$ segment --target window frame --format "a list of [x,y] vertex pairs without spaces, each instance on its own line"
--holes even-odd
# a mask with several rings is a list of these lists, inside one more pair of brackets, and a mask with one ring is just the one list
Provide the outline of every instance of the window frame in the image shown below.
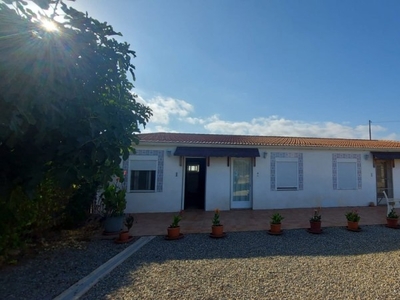
[[[130,158],[129,161],[128,184],[128,193],[154,193],[157,191],[158,169],[158,156],[144,156],[140,157],[136,156],[137,157]],[[146,184],[149,185],[154,188],[150,189],[132,189],[133,172],[144,172],[149,173],[148,175],[150,182]],[[134,166],[135,162],[140,162],[145,165],[140,169]],[[146,166],[146,162],[148,162],[149,166]],[[154,180],[154,182],[151,181]]]
[[[289,158],[276,158],[275,163],[275,190],[278,191],[296,191],[300,190],[299,185],[299,180],[300,182],[299,175],[299,162],[298,158],[291,158],[287,157]],[[294,163],[296,167],[294,176],[292,175],[289,177],[295,177],[296,179],[296,183],[295,185],[291,185],[283,186],[285,185],[280,185],[279,175],[279,164],[281,163]]]
[[[337,179],[337,190],[344,190],[342,191],[351,190],[357,190],[358,188],[358,179],[357,160],[355,159],[337,159],[336,165]],[[351,180],[352,180],[353,185],[351,186],[346,186],[348,185],[341,186],[341,184],[345,180],[341,178],[345,177],[343,176],[343,172],[345,172],[345,170],[341,170],[340,166],[344,166],[345,164],[349,164],[353,165],[354,168]],[[349,177],[345,178],[348,179],[345,181],[348,181]],[[345,173],[348,174],[350,173]]]

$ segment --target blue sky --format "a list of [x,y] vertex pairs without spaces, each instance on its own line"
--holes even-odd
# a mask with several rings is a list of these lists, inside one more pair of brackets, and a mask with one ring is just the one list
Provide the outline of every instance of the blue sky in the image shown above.
[[368,138],[368,120],[372,120],[372,139],[400,139],[400,121],[398,101],[400,90],[400,1],[374,1],[278,0],[274,1],[260,0],[168,0],[78,0],[69,4],[101,21],[106,21],[123,34],[123,40],[128,42],[137,55],[133,62],[136,67],[135,91],[139,96],[139,100],[145,102],[153,109],[154,115],[143,132],[166,131],[200,133],[335,137],[352,138]]

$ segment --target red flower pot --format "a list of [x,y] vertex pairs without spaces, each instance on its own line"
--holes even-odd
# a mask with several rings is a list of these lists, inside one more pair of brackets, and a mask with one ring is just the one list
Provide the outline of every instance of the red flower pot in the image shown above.
[[223,225],[213,225],[212,228],[212,235],[216,236],[220,236],[223,235]]
[[310,221],[310,231],[315,232],[320,232],[321,230],[321,221]]
[[281,231],[281,223],[277,224],[272,224],[271,222],[270,227],[270,231],[273,233],[280,233]]
[[119,234],[119,240],[121,241],[125,241],[129,239],[129,231],[121,231]]
[[179,226],[177,227],[168,227],[168,237],[171,238],[175,238],[179,237],[180,233],[180,228]]
[[387,218],[387,227],[396,228],[398,227],[398,218]]
[[348,229],[353,230],[357,230],[359,229],[358,222],[348,221]]

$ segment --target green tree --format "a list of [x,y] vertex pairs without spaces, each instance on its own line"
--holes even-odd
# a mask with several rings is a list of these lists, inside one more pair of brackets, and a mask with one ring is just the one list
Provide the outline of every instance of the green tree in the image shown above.
[[[140,132],[140,126],[145,126],[152,114],[150,108],[136,101],[136,96],[133,92],[134,66],[131,62],[135,55],[126,42],[119,42],[115,37],[123,35],[114,31],[112,27],[68,6],[62,1],[46,0],[24,1],[2,0],[0,4],[0,214],[8,214],[8,227],[21,221],[21,216],[10,216],[9,212],[27,211],[27,208],[36,207],[33,202],[43,198],[39,191],[53,190],[46,195],[54,195],[56,189],[58,194],[54,201],[59,201],[59,188],[70,191],[77,190],[93,191],[100,184],[109,181],[113,174],[120,174],[121,157],[127,159],[138,139],[136,134]],[[57,30],[49,32],[42,25],[43,20],[51,20],[58,15]],[[44,9],[48,9],[50,16],[30,10],[32,2]],[[24,214],[24,225],[34,224],[26,216],[34,214]],[[17,204],[26,208],[14,208]],[[0,254],[2,245],[0,235]]]
[[139,125],[145,125],[151,115],[151,110],[137,101],[132,91],[133,85],[127,76],[128,70],[135,80],[131,59],[136,56],[127,43],[118,42],[113,36],[122,36],[109,25],[98,21],[68,6],[63,1],[34,1],[43,8],[49,8],[50,3],[57,5],[64,15],[63,20],[56,23],[58,30],[51,32],[45,30],[38,19],[46,19],[43,15],[38,15],[28,8],[25,1],[8,1],[0,4],[0,180],[0,193],[6,197],[17,186],[22,186],[24,191],[31,193],[46,174],[50,173],[62,186],[67,187],[82,180],[106,182],[110,176],[119,170],[120,158],[127,159],[133,144],[138,142],[136,133],[140,132]]

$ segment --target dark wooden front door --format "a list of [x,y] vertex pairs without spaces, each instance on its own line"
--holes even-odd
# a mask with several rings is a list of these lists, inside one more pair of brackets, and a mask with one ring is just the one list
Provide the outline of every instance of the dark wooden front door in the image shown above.
[[185,171],[185,190],[184,209],[205,209],[205,182],[206,166],[206,162],[205,158],[186,158]]

